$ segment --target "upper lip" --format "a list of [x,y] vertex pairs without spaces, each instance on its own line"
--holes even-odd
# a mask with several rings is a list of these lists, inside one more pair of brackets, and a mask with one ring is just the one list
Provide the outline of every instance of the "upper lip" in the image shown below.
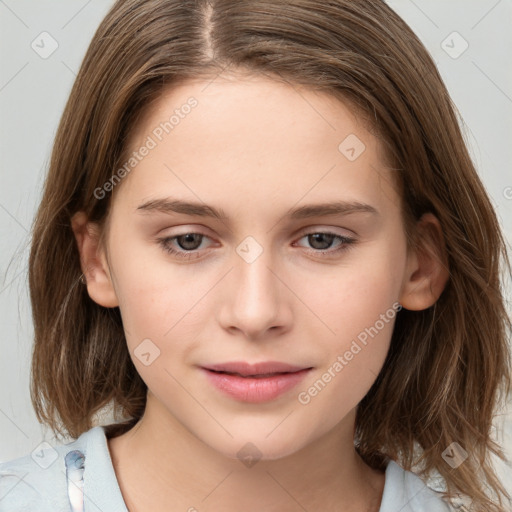
[[235,373],[246,376],[281,373],[291,373],[306,369],[307,367],[291,365],[286,363],[273,361],[261,362],[252,364],[241,361],[236,361],[210,365],[202,367],[208,370],[231,373]]

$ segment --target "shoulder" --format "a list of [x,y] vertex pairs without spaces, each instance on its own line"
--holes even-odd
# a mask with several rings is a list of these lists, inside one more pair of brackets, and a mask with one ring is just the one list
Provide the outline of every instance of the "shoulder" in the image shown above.
[[99,443],[105,438],[102,427],[95,427],[84,433],[75,441],[53,447],[45,442],[40,449],[22,457],[9,461],[0,464],[0,511],[19,512],[31,511],[46,512],[70,511],[66,470],[66,455],[77,450],[82,453],[90,452]]
[[449,512],[453,510],[442,498],[440,493],[435,491],[426,485],[424,481],[415,474],[405,470],[393,461],[390,461],[386,469],[384,490],[381,505],[380,512],[394,512],[399,509],[402,512]]

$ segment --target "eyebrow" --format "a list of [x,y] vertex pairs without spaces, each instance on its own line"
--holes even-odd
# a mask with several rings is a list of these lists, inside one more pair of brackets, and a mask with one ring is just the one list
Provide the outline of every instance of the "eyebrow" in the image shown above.
[[[176,213],[194,216],[210,217],[223,221],[230,219],[222,208],[218,208],[202,203],[187,201],[171,198],[151,199],[137,207],[137,211],[150,213],[154,212],[169,213]],[[346,215],[354,213],[369,213],[375,215],[381,215],[376,208],[368,204],[357,201],[350,202],[344,201],[334,201],[315,204],[304,205],[299,207],[288,210],[284,216],[293,220],[300,220],[318,216],[341,215]]]

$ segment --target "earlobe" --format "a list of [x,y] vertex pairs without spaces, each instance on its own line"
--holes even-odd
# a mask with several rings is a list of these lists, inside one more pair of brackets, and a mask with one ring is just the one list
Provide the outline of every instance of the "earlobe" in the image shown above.
[[75,237],[80,257],[80,263],[89,295],[98,304],[105,307],[117,307],[119,304],[112,282],[107,260],[104,249],[100,243],[100,236],[101,232],[97,224],[88,222],[87,217],[84,212],[77,212],[71,219],[71,224]]
[[399,301],[405,309],[417,311],[427,309],[435,303],[442,293],[449,278],[448,263],[444,238],[441,226],[438,219],[431,213],[425,213],[417,223],[417,247],[408,257],[401,295]]

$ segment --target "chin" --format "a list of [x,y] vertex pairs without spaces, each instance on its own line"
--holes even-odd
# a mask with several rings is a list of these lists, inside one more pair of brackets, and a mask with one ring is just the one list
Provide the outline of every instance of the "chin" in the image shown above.
[[281,459],[291,455],[302,449],[307,443],[306,439],[292,438],[285,429],[280,434],[274,433],[267,437],[268,430],[253,431],[246,429],[237,434],[233,432],[233,438],[226,436],[222,439],[203,439],[211,448],[229,459],[236,459],[250,467],[259,461],[269,461]]

